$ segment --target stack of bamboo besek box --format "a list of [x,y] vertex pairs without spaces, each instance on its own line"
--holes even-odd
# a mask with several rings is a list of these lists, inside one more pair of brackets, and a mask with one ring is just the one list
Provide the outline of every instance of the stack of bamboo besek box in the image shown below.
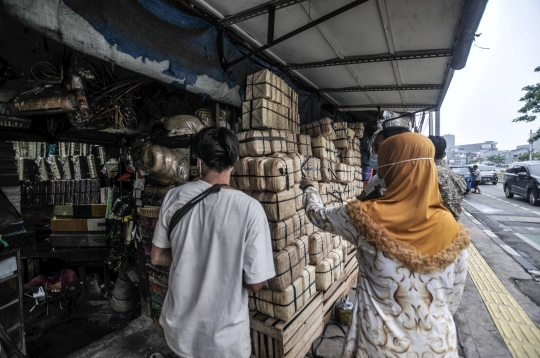
[[261,202],[269,221],[276,273],[276,277],[268,281],[264,288],[256,294],[250,293],[249,308],[287,322],[310,298],[317,290],[324,291],[339,278],[343,269],[344,249],[341,238],[335,240],[330,233],[320,231],[309,221],[303,208],[303,193],[299,186],[302,177],[310,178],[321,192],[325,206],[339,206],[361,193],[362,180],[355,175],[360,163],[359,140],[355,136],[355,131],[347,128],[347,123],[339,124],[340,131],[333,130],[335,125],[329,117],[302,127],[299,123],[297,94],[280,78],[268,70],[263,70],[248,77],[247,88],[242,117],[243,132],[237,134],[240,145],[240,158],[232,174],[231,185]]

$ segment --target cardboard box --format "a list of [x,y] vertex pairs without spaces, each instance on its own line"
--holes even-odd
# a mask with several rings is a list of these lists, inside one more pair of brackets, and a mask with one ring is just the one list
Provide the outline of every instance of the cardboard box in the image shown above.
[[54,205],[54,215],[58,217],[87,218],[101,218],[105,217],[106,210],[107,206],[106,204],[89,204],[85,205]]
[[53,218],[51,221],[51,231],[56,232],[87,232],[106,231],[106,225],[105,218],[89,219],[83,219],[61,218]]

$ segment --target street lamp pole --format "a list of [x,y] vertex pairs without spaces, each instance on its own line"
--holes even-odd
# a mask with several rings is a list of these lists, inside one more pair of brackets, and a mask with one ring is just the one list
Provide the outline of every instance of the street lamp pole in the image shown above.
[[533,144],[532,139],[532,129],[530,130],[529,147],[529,161],[532,161],[532,142]]

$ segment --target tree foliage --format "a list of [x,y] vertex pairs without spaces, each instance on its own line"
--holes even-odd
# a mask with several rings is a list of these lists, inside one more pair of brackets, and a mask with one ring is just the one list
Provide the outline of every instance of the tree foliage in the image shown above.
[[498,163],[500,164],[504,163],[506,159],[505,156],[498,154],[500,155],[497,155],[487,156],[486,159],[494,163]]
[[[537,113],[540,113],[540,82],[535,85],[530,85],[523,88],[522,90],[527,92],[520,100],[521,102],[525,102],[525,104],[518,112],[524,115],[514,119],[513,122],[531,122],[537,120]],[[529,141],[533,142],[536,140],[540,139],[540,127]],[[535,68],[534,72],[540,72],[540,66]]]
[[521,161],[525,161],[529,160],[529,152],[521,152],[518,156],[518,160]]

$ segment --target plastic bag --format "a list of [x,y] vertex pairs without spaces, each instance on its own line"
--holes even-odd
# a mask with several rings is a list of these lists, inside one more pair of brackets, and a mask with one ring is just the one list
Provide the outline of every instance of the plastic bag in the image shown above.
[[185,135],[194,134],[198,132],[203,129],[203,125],[200,120],[196,117],[188,115],[176,115],[178,116],[166,117],[161,119],[161,121],[169,132],[169,135],[173,136],[176,135]]
[[214,126],[214,120],[212,116],[212,110],[208,108],[200,108],[195,112],[195,116],[200,119],[201,122],[204,127],[207,127]]
[[118,198],[115,202],[112,209],[112,215],[116,218],[125,217],[131,215],[133,211],[133,201],[131,196],[130,195],[126,195],[121,198]]
[[189,149],[181,148],[173,149],[151,144],[146,144],[143,149],[143,159],[139,163],[142,170],[156,176],[160,176],[172,180],[177,183],[184,183],[188,180],[190,171],[190,164],[189,159],[190,153]]
[[15,207],[9,200],[2,190],[0,188],[0,230],[19,220],[20,219],[20,215]]
[[353,303],[349,301],[348,296],[338,301],[335,306],[336,322],[346,325],[350,325],[352,322]]

